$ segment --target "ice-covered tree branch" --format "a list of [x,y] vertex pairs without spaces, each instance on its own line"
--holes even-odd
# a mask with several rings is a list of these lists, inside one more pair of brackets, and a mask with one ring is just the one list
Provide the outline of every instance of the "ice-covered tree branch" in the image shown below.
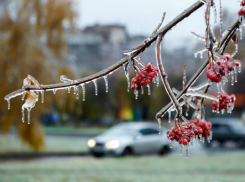
[[[220,46],[216,52],[220,52],[222,54],[224,53],[229,41],[231,40],[234,34],[241,24],[241,21],[237,20],[232,27],[226,35],[227,36],[224,36],[220,44]],[[192,77],[183,89],[179,94],[177,94],[176,98],[179,99],[183,96],[182,95],[186,93],[189,88],[193,85],[198,78],[203,72],[206,68],[209,63],[209,60],[206,60],[202,65]],[[173,103],[171,102],[164,107],[156,114],[156,118],[160,118],[166,113],[171,106],[172,108]]]

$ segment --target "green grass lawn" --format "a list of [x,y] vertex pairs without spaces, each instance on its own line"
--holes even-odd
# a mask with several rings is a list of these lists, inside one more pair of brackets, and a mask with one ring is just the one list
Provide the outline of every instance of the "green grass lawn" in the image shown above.
[[40,160],[24,161],[18,161],[0,162],[0,181],[3,182],[158,182],[162,181],[173,182],[193,182],[208,182],[231,181],[240,181],[245,180],[245,154],[241,154],[234,153],[232,154],[205,156],[199,157],[190,156],[188,160],[182,156],[174,157],[170,156],[166,157],[148,156],[121,158],[110,158],[96,159],[91,157],[59,158],[52,158]]
[[[41,152],[88,152],[87,141],[90,138],[80,137],[74,137],[46,136],[45,139],[45,148],[40,151]],[[0,135],[0,154],[6,153],[9,152],[33,152],[33,150],[26,144],[20,141],[20,139],[15,135]]]
[[[88,137],[83,137],[75,136],[77,137],[57,136],[46,136],[45,139],[45,148],[40,151],[41,152],[87,152],[88,150],[87,143]],[[66,134],[70,135],[77,134],[93,134],[97,135],[102,133],[108,129],[109,128],[103,127],[100,128],[96,127],[78,127],[78,128],[66,126],[45,126],[44,129],[46,134]],[[21,141],[16,135],[1,135],[0,133],[0,154],[6,153],[9,152],[33,152],[33,150],[26,144],[22,142]],[[14,131],[13,128],[12,131]]]
[[59,134],[100,134],[107,130],[109,128],[107,127],[79,127],[63,126],[44,126],[44,129],[46,133]]

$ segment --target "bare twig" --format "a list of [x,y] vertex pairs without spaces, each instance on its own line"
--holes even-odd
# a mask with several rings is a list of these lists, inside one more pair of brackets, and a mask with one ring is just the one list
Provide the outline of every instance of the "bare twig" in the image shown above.
[[157,40],[156,47],[156,56],[159,70],[161,75],[161,79],[168,94],[170,98],[174,104],[177,110],[178,114],[178,116],[182,113],[180,113],[181,111],[180,106],[178,101],[174,95],[170,86],[167,80],[167,76],[166,72],[165,72],[162,64],[161,53],[161,44],[163,36],[163,34],[160,34]]

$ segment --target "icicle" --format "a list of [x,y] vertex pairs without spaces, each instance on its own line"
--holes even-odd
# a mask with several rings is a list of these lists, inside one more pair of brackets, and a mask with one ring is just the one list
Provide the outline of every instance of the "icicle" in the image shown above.
[[125,75],[127,79],[128,88],[127,89],[128,93],[130,90],[130,81],[129,74],[128,70],[130,66],[130,62],[126,62],[123,66],[124,66]]
[[203,52],[200,52],[200,57],[202,60],[203,56]]
[[223,32],[222,28],[223,30],[222,25],[223,24],[222,20],[223,22],[222,17],[222,0],[220,0],[220,36],[222,39]]
[[195,58],[197,58],[197,54],[199,53],[194,53]]
[[29,107],[27,108],[28,114],[28,124],[30,124],[30,115],[31,107]]
[[150,95],[151,94],[150,85],[151,84],[147,84],[148,90],[148,95]]
[[74,92],[75,95],[76,93],[77,89],[76,91],[76,86],[73,86]]
[[180,155],[182,155],[182,144],[180,144]]
[[44,103],[44,91],[40,91],[41,93],[41,102]]
[[234,72],[233,71],[229,74],[231,74],[231,84],[233,87],[234,83]]
[[183,81],[182,79],[183,88],[184,88],[187,80],[186,79],[186,63],[184,63],[183,74]]
[[242,41],[242,33],[243,35],[242,31],[242,27],[239,28],[240,34],[240,38]]
[[53,89],[53,94],[56,94],[56,89]]
[[24,107],[22,105],[22,121],[24,124]]
[[217,83],[217,88],[218,96],[221,92],[221,84],[219,83]]
[[172,148],[172,141],[170,139],[170,148]]
[[233,44],[235,45],[235,49],[231,56],[232,57],[233,57],[237,54],[238,50],[238,43]]
[[186,158],[188,158],[188,146],[186,144]]
[[68,87],[68,93],[70,93],[71,87]]
[[168,122],[171,123],[171,110],[169,108],[168,113]]
[[83,92],[83,101],[85,101],[85,84],[83,84],[85,83],[81,84]]
[[218,23],[217,22],[217,14],[216,7],[214,1],[213,2],[213,6],[212,7],[214,15],[214,24]]
[[202,138],[202,143],[205,143],[205,137]]
[[159,118],[157,118],[159,126],[159,134],[161,134],[161,119]]
[[238,73],[241,73],[241,64],[239,64],[238,69]]
[[94,80],[93,80],[95,88],[95,95],[97,96],[98,95],[98,91],[96,79]]
[[238,68],[234,67],[234,72],[235,78],[235,82],[237,82],[237,69]]
[[10,99],[7,100],[8,104],[8,110],[10,110]]
[[37,96],[36,101],[40,100],[39,99],[39,91],[36,92]]
[[143,96],[144,92],[144,87],[142,85],[141,89],[141,93]]
[[159,72],[156,77],[156,85],[158,88],[159,84]]
[[76,88],[76,99],[79,99],[79,89],[77,85]]
[[200,141],[202,141],[202,134],[199,134]]
[[103,76],[105,83],[106,88],[106,92],[108,92],[108,81],[107,76]]
[[136,89],[134,90],[135,98],[136,99],[138,99],[138,90]]

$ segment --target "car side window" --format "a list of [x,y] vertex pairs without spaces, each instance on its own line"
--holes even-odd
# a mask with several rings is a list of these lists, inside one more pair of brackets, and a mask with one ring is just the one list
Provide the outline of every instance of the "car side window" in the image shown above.
[[145,128],[147,129],[141,129],[139,132],[143,135],[145,136],[146,135],[158,134],[158,131],[154,129],[150,128]]

